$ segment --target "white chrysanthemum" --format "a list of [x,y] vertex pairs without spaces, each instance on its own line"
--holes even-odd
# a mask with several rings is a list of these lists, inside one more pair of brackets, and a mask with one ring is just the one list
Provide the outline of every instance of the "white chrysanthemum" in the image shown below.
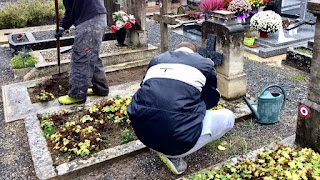
[[282,26],[282,20],[280,15],[272,11],[264,11],[256,14],[252,17],[250,23],[250,27],[252,30],[261,31],[269,33],[274,33],[278,31]]

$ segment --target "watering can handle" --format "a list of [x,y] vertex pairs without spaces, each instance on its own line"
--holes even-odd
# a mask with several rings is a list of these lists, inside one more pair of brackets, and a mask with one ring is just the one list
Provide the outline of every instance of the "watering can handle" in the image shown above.
[[286,92],[283,87],[282,87],[278,85],[274,84],[275,85],[271,85],[265,88],[260,95],[260,97],[263,93],[264,95],[264,92],[271,88],[276,87],[276,88],[280,88],[284,96],[284,98],[281,108],[280,112],[281,111],[284,109],[286,101]]

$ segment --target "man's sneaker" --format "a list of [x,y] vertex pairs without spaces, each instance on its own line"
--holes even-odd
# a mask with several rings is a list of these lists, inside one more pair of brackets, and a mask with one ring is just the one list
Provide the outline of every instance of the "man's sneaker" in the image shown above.
[[160,153],[157,153],[157,154],[160,158],[173,173],[177,175],[182,174],[187,168],[187,163],[181,158],[170,158],[170,159],[164,155]]
[[67,105],[78,103],[83,103],[87,100],[85,99],[79,99],[73,98],[67,95],[65,96],[59,97],[58,100],[60,104]]
[[88,88],[87,93],[87,95],[91,96],[95,95],[92,88]]

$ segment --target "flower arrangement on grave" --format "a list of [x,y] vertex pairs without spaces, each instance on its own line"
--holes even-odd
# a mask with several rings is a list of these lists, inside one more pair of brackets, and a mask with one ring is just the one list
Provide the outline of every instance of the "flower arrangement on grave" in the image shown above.
[[17,40],[19,41],[23,41],[25,39],[25,35],[22,33],[18,33],[17,36]]
[[114,33],[116,33],[118,44],[120,46],[126,46],[122,43],[124,43],[126,33],[126,29],[128,29],[132,28],[132,26],[136,24],[136,20],[134,16],[126,13],[123,11],[120,11],[113,13],[113,21],[116,23],[110,27],[110,30]]
[[223,8],[224,2],[224,0],[202,0],[200,3],[200,10],[203,11],[211,11],[218,10],[222,8]]
[[255,30],[260,32],[261,37],[265,37],[266,35],[264,34],[269,33],[274,33],[278,31],[282,26],[282,20],[280,15],[272,11],[265,11],[255,14],[251,19],[250,24],[250,28],[251,30]]
[[252,8],[250,4],[247,0],[232,0],[229,5],[228,7],[228,11],[229,10],[236,13],[236,17],[240,20],[242,20],[248,17],[249,17],[249,13],[251,12]]
[[251,13],[254,14],[258,13],[258,9],[263,6],[264,6],[264,1],[262,0],[249,0],[250,6],[251,4],[252,9]]

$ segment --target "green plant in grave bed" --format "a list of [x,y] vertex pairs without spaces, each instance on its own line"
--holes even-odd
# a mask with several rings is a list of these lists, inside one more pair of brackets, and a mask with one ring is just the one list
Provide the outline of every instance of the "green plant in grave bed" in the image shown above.
[[235,165],[225,165],[221,168],[207,171],[196,175],[189,178],[184,178],[184,180],[190,179],[193,180],[225,179],[265,179],[263,180],[272,179],[286,179],[295,180],[306,179],[320,179],[320,155],[311,149],[306,148],[298,150],[282,145],[273,150],[268,150],[263,152],[258,155],[256,160],[249,160],[249,159],[242,161]]
[[89,110],[90,114],[92,114],[99,111],[99,108],[95,105],[94,105],[90,107]]
[[11,66],[12,64],[13,69],[20,69],[30,67],[34,67],[35,65],[38,61],[36,57],[25,49],[18,55],[16,55],[12,58],[11,62]]
[[54,123],[51,121],[47,120],[43,120],[40,125],[42,126],[40,127],[44,130],[43,131],[42,133],[45,138],[50,137],[53,133],[54,135],[55,130],[54,129]]
[[129,128],[128,130],[127,128],[123,130],[122,133],[122,143],[127,143],[133,140],[132,136],[129,130]]
[[82,123],[84,123],[88,121],[93,121],[93,119],[90,115],[86,115],[84,116],[80,119],[81,124]]
[[40,94],[36,96],[36,99],[40,101],[41,102],[47,102],[55,99],[55,96],[51,93],[44,91],[46,90],[41,90],[41,93]]

